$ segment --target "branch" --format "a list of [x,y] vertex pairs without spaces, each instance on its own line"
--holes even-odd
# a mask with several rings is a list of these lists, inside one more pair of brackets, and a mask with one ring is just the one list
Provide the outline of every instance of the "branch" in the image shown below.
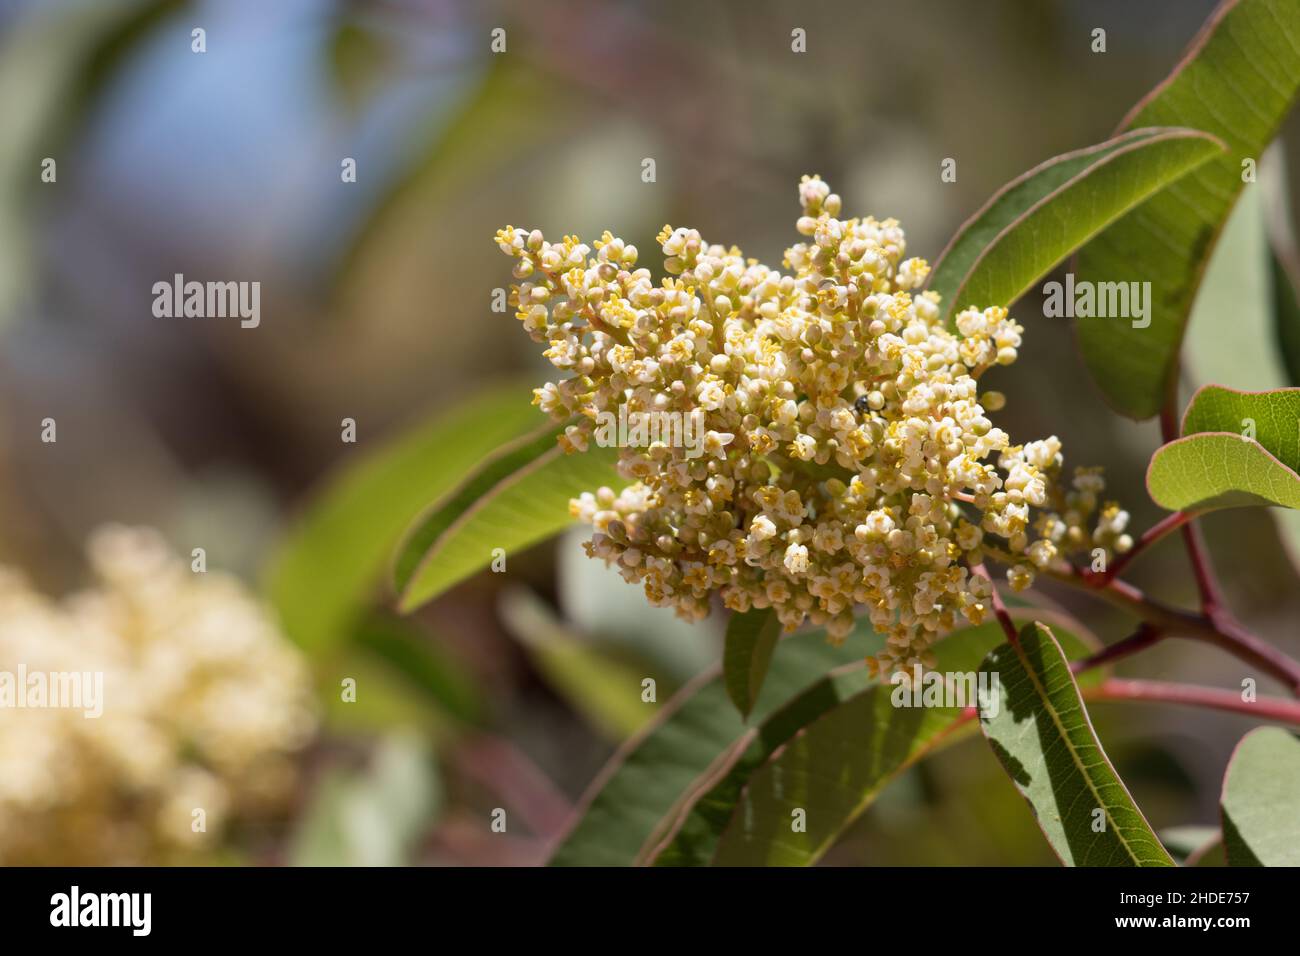
[[[1221,609],[1213,608],[1206,612],[1197,613],[1170,606],[1149,597],[1137,587],[1122,580],[1113,580],[1099,586],[1099,577],[1070,566],[1065,570],[1047,570],[1047,574],[1057,580],[1092,594],[1134,615],[1162,632],[1158,638],[1146,638],[1137,650],[1165,637],[1176,636],[1198,640],[1218,647],[1283,682],[1293,694],[1300,697],[1300,663],[1248,631]],[[1015,558],[999,549],[985,546],[985,553],[1003,562],[1014,563]]]
[[1117,556],[1105,572],[1095,577],[1100,587],[1118,577],[1131,562],[1148,548],[1171,532],[1187,524],[1191,519],[1191,515],[1181,511],[1172,513],[1147,530],[1127,553]]
[[1300,726],[1300,702],[1274,697],[1261,697],[1251,701],[1243,700],[1240,692],[1178,683],[1110,678],[1095,687],[1082,689],[1081,694],[1088,700],[1122,700],[1172,703],[1239,713],[1261,719]]
[[1105,647],[1088,657],[1074,661],[1071,666],[1073,672],[1077,674],[1134,654],[1158,642],[1164,637],[1164,633],[1155,625],[1144,621],[1132,635],[1114,644]]

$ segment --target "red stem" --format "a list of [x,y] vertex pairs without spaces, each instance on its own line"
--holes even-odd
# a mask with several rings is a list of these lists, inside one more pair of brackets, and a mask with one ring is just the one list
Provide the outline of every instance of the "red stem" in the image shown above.
[[1094,688],[1087,688],[1082,691],[1084,698],[1104,700],[1127,700],[1172,703],[1239,713],[1262,719],[1300,726],[1300,702],[1274,697],[1261,697],[1251,701],[1243,700],[1240,692],[1178,683],[1110,678]]
[[1018,644],[1018,631],[999,595],[995,582],[982,561],[971,568],[972,572],[985,578],[989,583],[991,591],[991,603],[997,618],[1012,645]]
[[1163,638],[1164,634],[1158,627],[1148,622],[1143,622],[1134,634],[1116,643],[1105,647],[1088,657],[1072,662],[1072,670],[1077,674],[1134,654],[1156,643]]
[[1118,577],[1131,561],[1140,555],[1149,547],[1173,531],[1186,525],[1191,519],[1191,515],[1181,511],[1172,513],[1149,528],[1126,554],[1117,556],[1108,569],[1102,574],[1097,575],[1094,579],[1098,586],[1103,586]]

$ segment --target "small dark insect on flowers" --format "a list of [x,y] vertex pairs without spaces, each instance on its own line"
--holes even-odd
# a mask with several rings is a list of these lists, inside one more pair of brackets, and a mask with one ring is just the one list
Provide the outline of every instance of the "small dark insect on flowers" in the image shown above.
[[869,400],[867,395],[862,395],[857,397],[854,403],[855,410],[861,415],[865,415],[869,408]]

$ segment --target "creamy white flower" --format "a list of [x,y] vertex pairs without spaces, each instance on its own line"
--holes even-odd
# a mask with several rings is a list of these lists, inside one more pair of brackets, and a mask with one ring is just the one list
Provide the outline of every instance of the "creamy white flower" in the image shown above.
[[[151,530],[109,526],[95,533],[87,548],[95,585],[58,603],[33,589],[18,574],[0,567],[0,668],[24,664],[29,672],[103,674],[101,714],[89,719],[80,708],[0,710],[0,865],[173,863],[220,843],[229,822],[271,810],[291,796],[295,753],[308,741],[315,724],[307,665],[244,586],[214,568],[197,575]],[[192,828],[196,806],[205,809],[205,831]]]
[[746,258],[739,249],[707,243],[695,229],[665,227],[658,237],[669,279],[660,283],[636,262],[636,250],[605,232],[592,259],[575,237],[551,244],[539,233],[507,227],[496,238],[527,282],[513,291],[523,328],[569,376],[538,391],[538,403],[557,423],[578,417],[559,439],[566,451],[579,449],[601,412],[616,412],[620,404],[700,417],[695,443],[619,448],[619,471],[630,484],[614,501],[575,500],[570,510],[598,532],[587,549],[645,587],[647,598],[693,620],[707,613],[714,590],[732,610],[770,606],[788,629],[811,619],[841,636],[863,612],[888,639],[878,667],[905,667],[928,659],[930,642],[962,621],[981,621],[991,605],[986,583],[963,565],[985,550],[1010,562],[1013,586],[1027,586],[1035,571],[1097,546],[1116,551],[1131,546],[1125,513],[1098,499],[1105,485],[1097,470],[1076,471],[1071,487],[1063,486],[1061,444],[1056,435],[1019,446],[987,417],[1005,405],[1005,395],[981,389],[981,376],[1016,359],[1024,330],[1002,307],[963,309],[956,317],[956,335],[945,326],[938,294],[918,291],[929,272],[923,259],[905,258],[906,237],[896,220],[838,219],[841,200],[819,177],[805,177],[799,187],[798,242],[785,251],[786,273]]

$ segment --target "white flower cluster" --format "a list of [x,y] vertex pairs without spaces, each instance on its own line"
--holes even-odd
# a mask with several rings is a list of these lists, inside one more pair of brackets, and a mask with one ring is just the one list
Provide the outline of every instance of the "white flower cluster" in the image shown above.
[[600,412],[703,412],[705,455],[693,459],[665,444],[620,449],[620,473],[633,483],[619,494],[605,487],[573,502],[574,515],[595,526],[588,552],[616,565],[626,579],[642,583],[650,600],[692,618],[706,616],[713,591],[734,611],[772,607],[788,630],[810,619],[838,640],[849,633],[859,607],[888,642],[874,664],[887,670],[930,662],[929,644],[962,621],[980,622],[990,608],[990,583],[969,570],[991,544],[1009,558],[1012,587],[1027,587],[1038,569],[1062,565],[1065,555],[1095,546],[1124,551],[1126,514],[1107,504],[1095,531],[1086,530],[1103,484],[1097,471],[1077,472],[1071,489],[1062,488],[1060,443],[1056,437],[1017,446],[985,415],[1005,404],[999,392],[979,393],[978,380],[988,369],[1015,361],[1023,330],[1002,308],[962,311],[953,332],[941,323],[938,294],[918,291],[930,271],[924,259],[905,258],[905,237],[896,220],[837,219],[842,202],[819,177],[804,177],[798,191],[803,210],[796,229],[809,239],[786,250],[784,274],[723,246],[706,244],[695,229],[665,227],[659,238],[670,276],[657,283],[637,262],[637,250],[606,232],[593,251],[574,236],[552,244],[538,232],[506,227],[495,239],[516,260],[513,302],[526,329],[565,378],[536,390],[535,402],[557,422],[573,420],[559,440],[568,452],[586,450]]
[[[160,863],[179,860],[218,842],[227,822],[273,811],[289,794],[295,775],[292,755],[315,731],[309,677],[302,659],[240,582],[217,572],[193,573],[153,531],[113,526],[95,533],[88,548],[96,586],[57,603],[31,588],[16,571],[0,567],[0,671],[51,674],[102,673],[102,715],[88,718],[82,709],[10,706],[0,711],[0,865]],[[195,809],[203,810],[203,828],[196,827]]]

